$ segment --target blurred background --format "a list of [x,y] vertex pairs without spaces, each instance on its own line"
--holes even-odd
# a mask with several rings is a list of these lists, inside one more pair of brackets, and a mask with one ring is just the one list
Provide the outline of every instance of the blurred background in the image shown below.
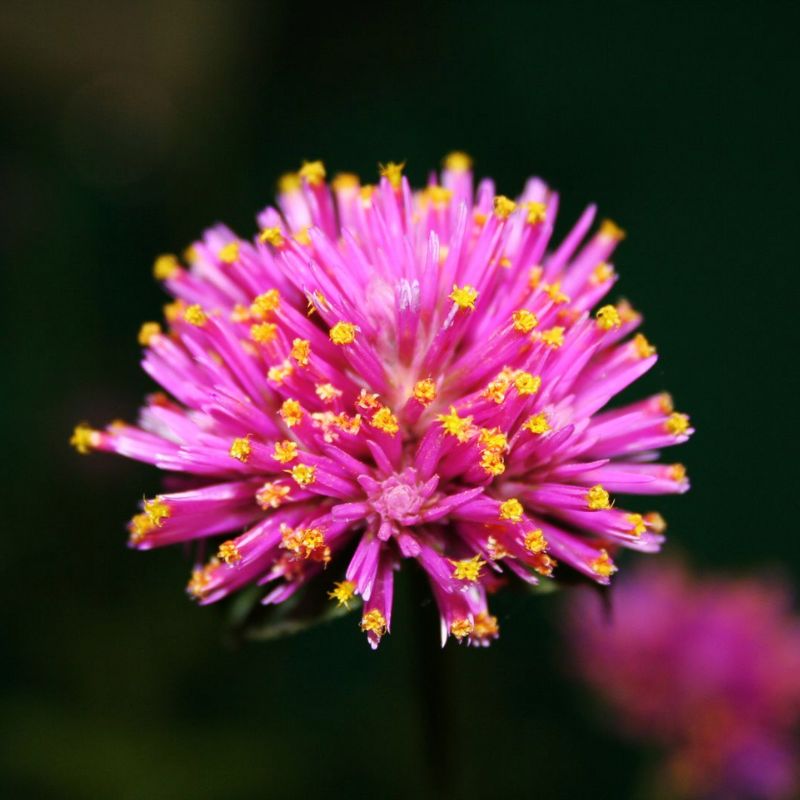
[[688,465],[693,491],[657,505],[670,522],[670,549],[703,567],[735,572],[776,566],[795,580],[800,574],[796,517],[796,317],[798,188],[797,12],[790,3],[408,3],[366,6],[353,13],[288,2],[6,2],[0,6],[1,219],[4,380],[4,550],[0,565],[3,628],[0,667],[0,795],[17,798],[431,797],[430,762],[446,763],[453,797],[639,798],[649,755],[610,735],[591,696],[563,674],[559,595],[498,597],[502,637],[489,651],[436,650],[436,623],[404,581],[393,634],[372,654],[352,616],[288,639],[233,647],[224,637],[224,609],[198,609],[183,596],[190,563],[178,548],[143,555],[127,550],[125,524],[140,498],[159,490],[157,471],[113,457],[80,458],[66,444],[75,422],[135,417],[139,399],[153,388],[139,367],[138,325],[159,315],[164,296],[150,275],[155,255],[182,249],[206,226],[220,219],[248,237],[280,174],[311,158],[373,178],[378,161],[407,159],[407,173],[417,184],[453,148],[473,154],[478,174],[494,176],[502,193],[516,194],[528,174],[539,174],[562,191],[561,232],[590,200],[630,233],[617,256],[621,292],[646,313],[645,331],[663,357],[638,391],[670,390],[699,431],[678,456]]

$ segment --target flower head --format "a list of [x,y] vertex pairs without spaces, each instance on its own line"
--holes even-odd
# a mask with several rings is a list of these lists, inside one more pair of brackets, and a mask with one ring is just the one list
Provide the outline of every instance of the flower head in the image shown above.
[[610,612],[595,598],[578,591],[573,595],[566,631],[578,673],[608,703],[624,730],[633,738],[654,743],[666,751],[662,788],[671,797],[751,799],[775,800],[797,796],[799,774],[796,736],[800,729],[800,619],[792,615],[786,592],[772,581],[707,579],[697,580],[676,564],[646,568],[623,578],[614,590]]
[[685,492],[685,472],[655,461],[658,449],[682,442],[693,432],[688,420],[661,395],[610,411],[604,406],[657,362],[654,348],[635,331],[641,319],[628,305],[601,303],[616,279],[609,261],[623,233],[609,222],[590,235],[595,210],[591,206],[560,245],[551,242],[558,198],[541,180],[531,179],[517,201],[496,194],[488,179],[474,188],[469,157],[453,153],[438,180],[414,193],[399,164],[387,163],[376,186],[364,187],[350,174],[327,182],[325,167],[314,160],[280,181],[277,205],[258,214],[258,233],[249,241],[218,225],[192,245],[186,267],[173,256],[159,256],[154,273],[173,297],[163,327],[151,324],[141,338],[144,369],[166,392],[148,398],[137,425],[115,423],[100,432],[81,424],[71,440],[80,452],[113,451],[187,477],[188,489],[159,496],[160,518],[139,514],[131,525],[131,544],[139,550],[188,541],[207,553],[206,538],[216,540],[217,556],[194,569],[189,592],[202,603],[214,602],[250,584],[269,585],[264,603],[281,603],[317,577],[338,602],[363,602],[361,626],[374,647],[391,628],[393,574],[404,561],[415,561],[427,576],[440,611],[443,637],[485,646],[499,634],[486,600],[509,576],[533,584],[573,569],[604,585],[616,571],[614,555],[621,547],[656,552],[663,538],[661,519],[618,505],[618,496]]

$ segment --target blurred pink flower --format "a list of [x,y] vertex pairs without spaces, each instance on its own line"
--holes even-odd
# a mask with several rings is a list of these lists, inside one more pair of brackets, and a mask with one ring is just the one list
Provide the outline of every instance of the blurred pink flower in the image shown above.
[[669,395],[660,395],[608,412],[600,409],[656,363],[655,349],[641,333],[629,338],[642,319],[626,302],[594,309],[617,281],[609,258],[625,233],[607,220],[590,236],[596,209],[591,205],[559,246],[549,248],[559,199],[540,179],[530,179],[516,202],[497,194],[490,179],[474,187],[469,158],[453,153],[424,189],[412,192],[399,164],[383,166],[378,186],[363,186],[354,175],[340,175],[328,184],[322,162],[311,162],[281,180],[277,205],[258,214],[259,235],[247,242],[219,224],[185,253],[186,268],[173,255],[158,258],[154,272],[176,300],[165,308],[168,330],[152,321],[140,329],[144,370],[169,393],[150,396],[136,426],[117,422],[100,431],[79,425],[72,439],[78,451],[113,451],[192,478],[187,489],[150,498],[130,523],[131,545],[140,549],[193,541],[200,560],[206,539],[224,536],[210,561],[197,563],[188,591],[204,604],[251,584],[273,584],[262,602],[281,604],[331,563],[331,598],[345,605],[358,595],[363,602],[361,625],[374,648],[390,627],[394,572],[405,558],[423,567],[440,610],[443,636],[485,646],[499,633],[486,599],[510,573],[532,584],[552,574],[558,562],[604,584],[616,570],[611,554],[620,546],[653,553],[663,541],[663,519],[616,506],[608,492],[637,495],[681,493],[689,487],[683,466],[656,463],[657,449],[684,442],[692,432],[688,416],[674,411]]
[[599,597],[580,591],[571,596],[567,633],[576,670],[613,711],[624,732],[633,739],[652,742],[667,752],[665,769],[672,792],[686,798],[788,798],[797,796],[797,734],[800,721],[800,618],[792,614],[786,589],[760,580],[693,579],[677,564],[644,567],[615,584],[607,609]]

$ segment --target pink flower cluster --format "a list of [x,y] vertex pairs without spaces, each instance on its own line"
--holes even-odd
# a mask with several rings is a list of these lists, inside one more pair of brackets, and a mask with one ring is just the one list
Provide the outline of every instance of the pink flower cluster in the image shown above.
[[551,244],[559,198],[541,179],[530,179],[517,201],[497,195],[490,179],[474,185],[469,157],[455,152],[421,190],[413,191],[398,164],[382,166],[378,185],[362,185],[356,176],[342,173],[328,183],[322,162],[311,162],[279,181],[278,204],[259,213],[257,237],[245,241],[221,224],[212,228],[179,259],[167,254],[156,259],[155,274],[175,300],[165,307],[166,325],[146,322],[140,331],[144,369],[165,391],[148,397],[137,425],[114,423],[102,431],[79,425],[71,441],[80,452],[111,451],[192,479],[187,489],[148,499],[129,525],[132,546],[143,549],[188,542],[196,544],[197,560],[188,592],[208,604],[250,584],[269,585],[263,603],[281,603],[327,568],[332,599],[346,605],[357,595],[363,603],[361,625],[374,648],[391,626],[393,575],[403,560],[413,559],[426,573],[441,614],[442,634],[483,646],[499,634],[486,600],[511,574],[531,584],[559,569],[572,569],[604,584],[616,570],[612,555],[620,546],[653,553],[663,541],[663,518],[616,506],[609,493],[636,495],[684,492],[689,486],[682,465],[657,463],[658,449],[685,441],[693,430],[665,393],[609,412],[600,409],[655,364],[658,355],[638,328],[641,317],[626,302],[599,305],[618,279],[610,259],[624,232],[607,220],[592,234],[596,208],[590,206],[557,247]]
[[660,781],[669,788],[663,796],[752,800],[797,797],[800,720],[800,618],[791,614],[787,592],[773,583],[754,580],[692,579],[680,566],[663,564],[642,569],[614,585],[610,609],[604,608],[599,598],[577,591],[572,597],[567,635],[577,672],[608,703],[628,736],[664,747],[668,754]]

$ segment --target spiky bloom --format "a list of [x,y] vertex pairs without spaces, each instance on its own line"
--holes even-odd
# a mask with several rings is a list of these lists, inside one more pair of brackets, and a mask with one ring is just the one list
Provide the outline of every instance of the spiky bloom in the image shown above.
[[800,619],[791,613],[787,592],[773,581],[693,578],[679,566],[667,564],[641,569],[615,585],[609,610],[596,598],[580,592],[573,593],[566,636],[573,650],[575,669],[610,706],[623,728],[633,739],[658,745],[666,750],[666,762],[659,778],[663,796],[752,800],[797,797],[798,729],[800,725]]
[[616,506],[609,493],[641,494],[680,493],[689,487],[682,467],[655,462],[657,449],[685,441],[692,432],[686,415],[675,412],[667,394],[598,414],[616,394],[654,366],[656,351],[636,329],[641,317],[626,303],[598,306],[617,280],[609,259],[624,232],[608,221],[590,235],[596,208],[589,207],[559,246],[550,246],[559,198],[540,179],[530,179],[517,202],[497,194],[489,179],[473,188],[471,165],[464,154],[452,154],[425,188],[413,193],[398,164],[383,166],[378,186],[361,185],[354,175],[340,175],[328,184],[321,162],[308,163],[279,184],[278,206],[258,214],[259,233],[250,242],[217,225],[187,250],[184,268],[174,256],[159,257],[154,272],[176,300],[165,307],[167,329],[147,322],[140,331],[145,371],[167,392],[149,397],[137,426],[115,423],[102,432],[81,425],[72,440],[79,451],[108,450],[195,478],[192,488],[148,500],[130,524],[132,546],[143,549],[182,542],[217,540],[215,557],[195,568],[188,591],[202,603],[211,603],[251,583],[272,584],[263,603],[281,603],[326,569],[332,598],[344,604],[357,594],[363,602],[361,626],[374,647],[391,626],[393,574],[403,560],[415,560],[427,575],[441,614],[443,636],[485,645],[498,634],[485,598],[511,574],[533,585],[561,564],[605,584],[616,569],[611,555],[621,546],[652,553],[662,541],[663,519]]

